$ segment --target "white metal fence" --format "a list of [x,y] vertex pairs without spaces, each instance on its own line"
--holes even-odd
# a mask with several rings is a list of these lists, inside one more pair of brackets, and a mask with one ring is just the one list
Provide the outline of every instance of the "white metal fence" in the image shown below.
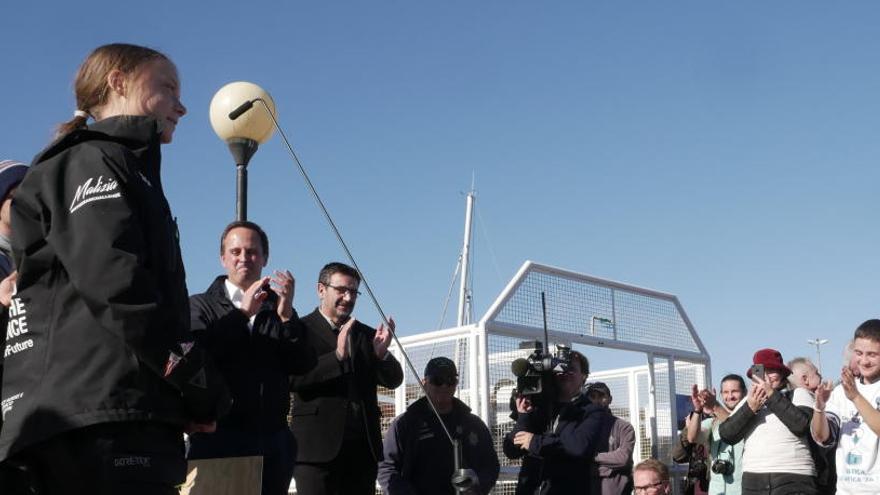
[[[671,465],[671,446],[677,431],[676,419],[679,415],[676,396],[688,396],[691,383],[704,386],[710,382],[710,358],[678,299],[673,295],[598,278],[526,261],[479,322],[473,325],[403,337],[401,342],[417,370],[421,371],[431,357],[444,356],[454,360],[461,374],[457,396],[485,421],[493,435],[504,473],[494,493],[513,493],[513,475],[518,468],[518,461],[507,460],[501,450],[502,436],[513,428],[513,422],[508,418],[510,393],[516,382],[509,365],[514,359],[528,356],[531,350],[520,348],[520,343],[544,339],[541,293],[545,294],[547,323],[550,345],[593,346],[642,353],[646,359],[646,365],[613,370],[593,371],[588,381],[605,381],[614,395],[613,412],[634,424],[637,434],[635,462],[653,456]],[[384,427],[421,393],[415,378],[407,368],[404,384],[394,391],[380,390]],[[395,344],[391,350],[400,361],[404,360],[401,351]]]

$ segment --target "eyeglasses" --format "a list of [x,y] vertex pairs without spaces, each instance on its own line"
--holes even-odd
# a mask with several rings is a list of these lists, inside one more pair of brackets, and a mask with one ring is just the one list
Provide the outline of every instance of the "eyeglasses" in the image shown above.
[[337,286],[321,283],[326,287],[332,288],[339,293],[344,295],[347,294],[353,298],[362,294],[355,288],[351,288],[343,286]]
[[638,486],[634,486],[634,494],[646,494],[663,486],[667,482],[663,480],[648,485]]
[[431,376],[428,381],[435,386],[442,386],[444,385],[453,386],[457,385],[458,381],[457,377],[449,377]]

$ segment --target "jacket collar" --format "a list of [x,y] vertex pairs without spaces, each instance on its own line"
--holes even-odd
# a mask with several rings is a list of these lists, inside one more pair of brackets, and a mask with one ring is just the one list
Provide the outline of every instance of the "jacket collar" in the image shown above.
[[[408,406],[406,410],[421,413],[427,413],[433,415],[431,409],[425,396],[423,396]],[[471,409],[462,401],[457,398],[453,397],[453,407],[450,414],[458,415],[470,413]]]
[[145,116],[120,115],[96,121],[87,129],[105,134],[119,141],[130,145],[130,147],[137,148],[158,145],[161,131],[157,120],[153,117]]
[[[317,330],[315,333],[328,344],[335,348],[337,341],[337,337],[333,330],[333,328],[329,322],[319,310],[321,309],[317,308],[306,317],[310,322],[312,327]],[[357,334],[354,332],[350,333],[352,340],[357,339]]]
[[159,178],[161,158],[160,143],[161,130],[157,120],[153,117],[122,115],[101,120],[90,126],[89,130],[98,132],[106,135],[129,148],[134,155],[141,160],[145,167],[142,171],[151,180]]
[[47,160],[82,142],[97,140],[116,142],[128,148],[142,164],[142,172],[151,182],[155,181],[155,185],[160,185],[160,164],[161,160],[159,124],[155,118],[146,116],[138,116],[122,115],[101,120],[84,129],[78,129],[60,137],[37,155],[34,160],[34,164]]

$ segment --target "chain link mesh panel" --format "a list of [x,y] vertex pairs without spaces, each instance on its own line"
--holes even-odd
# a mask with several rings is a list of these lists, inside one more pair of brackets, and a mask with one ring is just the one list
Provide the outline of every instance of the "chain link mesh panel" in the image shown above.
[[659,460],[667,464],[671,464],[671,448],[673,439],[677,432],[672,429],[672,410],[671,401],[675,399],[670,396],[670,386],[669,375],[670,371],[669,360],[664,358],[654,358],[654,392],[656,408],[655,426],[657,431],[657,444],[653,451],[654,456]]
[[555,331],[616,341],[690,352],[701,352],[675,303],[671,300],[600,284],[591,280],[570,278],[556,273],[539,271],[535,269],[528,272],[522,282],[501,308],[493,321],[540,329],[544,327],[540,293],[545,292],[548,328]]
[[[400,356],[399,360],[404,370],[404,381],[401,386],[405,392],[405,403],[408,405],[423,395],[419,382],[427,364],[433,357],[445,357],[450,359],[455,363],[459,376],[459,381],[456,392],[456,397],[475,409],[476,404],[471,404],[470,389],[473,382],[470,371],[469,334],[464,334],[458,337],[438,339],[434,341],[424,341],[409,344],[405,346],[406,352],[420,376],[415,376]],[[399,415],[402,411],[395,411]]]

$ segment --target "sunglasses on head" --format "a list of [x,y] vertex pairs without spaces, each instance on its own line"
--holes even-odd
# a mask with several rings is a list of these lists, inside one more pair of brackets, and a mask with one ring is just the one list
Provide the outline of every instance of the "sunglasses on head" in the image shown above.
[[428,380],[432,385],[436,386],[440,386],[447,385],[452,386],[456,385],[458,381],[457,377],[453,376],[449,377],[437,376],[431,376]]

